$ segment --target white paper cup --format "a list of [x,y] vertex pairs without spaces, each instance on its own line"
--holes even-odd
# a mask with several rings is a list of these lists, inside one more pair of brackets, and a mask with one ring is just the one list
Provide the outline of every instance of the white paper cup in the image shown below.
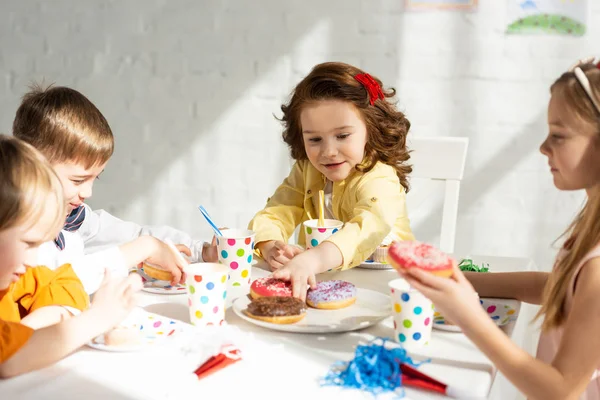
[[225,300],[227,296],[227,285],[228,269],[226,266],[216,263],[197,263],[188,265],[184,269],[186,276],[186,286],[188,290],[188,301],[191,323],[196,326],[222,325],[225,317]]
[[251,269],[253,258],[254,242],[255,234],[252,230],[232,229],[221,230],[223,236],[217,238],[218,259],[220,263],[227,266],[229,275],[228,288],[242,288],[250,286],[251,278]]
[[303,226],[305,234],[306,249],[310,249],[318,246],[322,242],[338,231],[343,225],[342,221],[331,219],[324,219],[324,227],[318,227],[318,219],[304,221]]
[[432,302],[417,290],[412,287],[404,279],[401,278],[390,281],[388,284],[391,290],[392,311],[394,323],[394,339],[401,344],[407,349],[418,348],[428,344],[431,338],[434,308]]

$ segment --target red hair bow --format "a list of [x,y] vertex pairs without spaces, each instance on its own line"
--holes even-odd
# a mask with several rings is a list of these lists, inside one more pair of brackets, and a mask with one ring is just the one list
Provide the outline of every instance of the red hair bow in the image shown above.
[[367,91],[369,95],[369,100],[371,105],[373,105],[377,99],[384,99],[385,97],[381,87],[373,77],[367,73],[357,74],[354,78],[364,86]]

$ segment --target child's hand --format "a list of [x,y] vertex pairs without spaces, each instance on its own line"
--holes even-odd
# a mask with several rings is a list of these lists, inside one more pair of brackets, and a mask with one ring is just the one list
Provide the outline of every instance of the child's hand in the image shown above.
[[297,246],[290,245],[281,241],[271,241],[262,245],[261,251],[265,260],[272,270],[277,270],[283,267],[298,255],[304,252],[304,250]]
[[[218,251],[217,247],[216,238],[214,235],[211,243],[212,244],[203,246],[202,253],[202,259],[206,262],[211,262],[215,263],[218,262]],[[227,227],[220,227],[219,230],[229,229]]]
[[125,319],[136,304],[135,297],[136,293],[140,291],[143,286],[141,278],[138,274],[130,274],[125,278],[111,278],[110,270],[106,269],[103,281],[99,289],[94,295],[90,309],[95,310],[104,318],[107,325],[106,330],[110,329],[117,325]]
[[[153,241],[152,250],[149,257],[147,259],[148,262],[155,264],[170,272],[173,276],[171,283],[172,285],[183,284],[185,280],[185,277],[183,273],[183,268],[189,263],[182,264],[180,257],[176,257],[174,253],[168,245],[160,240],[152,237]],[[177,250],[191,257],[191,251],[187,246],[180,244],[175,246]]]
[[319,269],[319,262],[318,258],[315,258],[316,251],[306,251],[290,260],[287,264],[273,273],[273,278],[289,281],[292,283],[292,295],[304,301],[306,300],[306,295],[309,288],[314,288],[316,285],[316,278],[315,276]]
[[437,310],[447,319],[458,325],[464,329],[476,324],[480,317],[487,317],[480,304],[478,296],[473,287],[455,263],[452,278],[439,277],[424,271],[413,267],[402,274],[409,284],[419,291],[433,302]]

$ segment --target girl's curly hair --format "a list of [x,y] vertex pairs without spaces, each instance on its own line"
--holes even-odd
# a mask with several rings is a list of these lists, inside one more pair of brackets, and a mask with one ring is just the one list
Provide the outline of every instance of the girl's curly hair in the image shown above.
[[293,90],[289,103],[281,106],[283,114],[281,120],[284,126],[283,138],[290,149],[292,158],[296,160],[306,160],[307,156],[304,145],[300,120],[300,115],[304,106],[311,103],[326,100],[339,100],[352,103],[360,113],[366,125],[368,135],[363,162],[355,167],[362,172],[369,172],[378,161],[392,166],[395,170],[402,186],[409,192],[408,176],[412,171],[412,167],[407,163],[410,157],[406,144],[406,138],[410,127],[410,123],[403,113],[397,110],[396,105],[386,100],[395,96],[396,92],[394,88],[384,89],[379,78],[373,77],[382,88],[385,99],[378,99],[371,105],[368,90],[354,78],[359,74],[365,74],[362,70],[347,64],[336,62],[318,64]]

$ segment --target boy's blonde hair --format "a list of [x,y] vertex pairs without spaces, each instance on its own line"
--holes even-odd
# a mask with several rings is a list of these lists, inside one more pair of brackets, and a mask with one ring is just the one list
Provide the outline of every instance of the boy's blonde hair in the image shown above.
[[[544,317],[542,329],[546,330],[560,326],[566,320],[566,313],[564,307],[567,296],[576,268],[589,251],[600,243],[600,190],[593,190],[585,205],[566,231],[563,236],[570,238],[565,243],[564,256],[558,259],[545,287],[542,305],[537,317]],[[600,146],[600,114],[586,93],[573,72],[566,72],[551,87],[551,95],[560,95],[566,108],[579,119],[595,125],[598,143]],[[600,102],[600,70],[596,65],[589,63],[579,66],[589,80],[592,94],[596,100]]]
[[[53,222],[43,241],[54,239],[64,224],[66,216],[66,206],[60,181],[50,165],[43,155],[30,145],[18,139],[8,135],[0,134],[0,231],[27,224],[33,226],[42,216],[46,212],[53,212]],[[50,204],[54,207],[49,209]]]
[[13,124],[13,135],[18,138],[32,145],[46,157],[50,163],[67,162],[82,164],[86,168],[106,163],[113,154],[114,146],[114,138],[108,122],[94,104],[78,91],[65,87],[49,87],[44,89],[35,84],[28,93],[24,95],[22,102],[17,111]]

